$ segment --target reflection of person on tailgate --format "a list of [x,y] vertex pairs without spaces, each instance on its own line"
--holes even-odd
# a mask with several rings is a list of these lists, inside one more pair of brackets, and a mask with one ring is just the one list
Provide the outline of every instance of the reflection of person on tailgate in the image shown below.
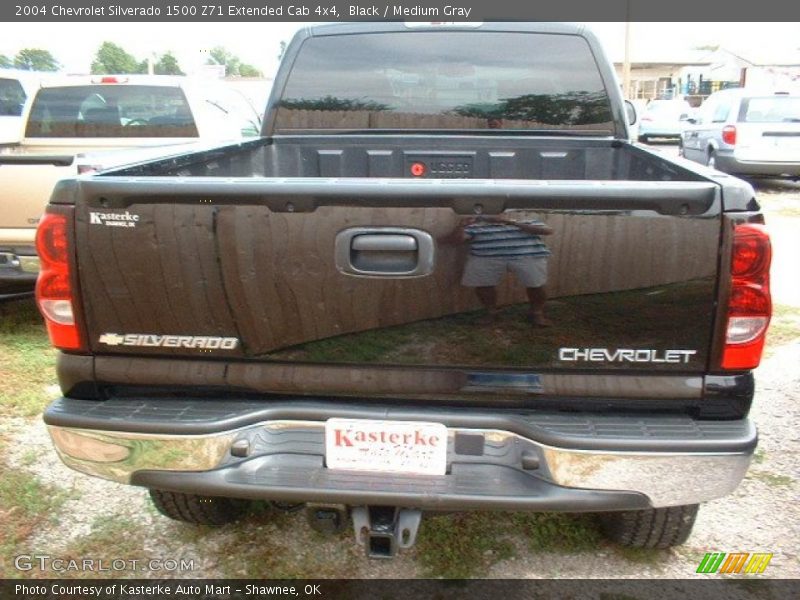
[[544,315],[544,305],[546,300],[547,262],[550,252],[540,236],[553,234],[553,229],[541,221],[533,220],[514,221],[501,217],[488,216],[472,219],[462,228],[463,239],[470,242],[470,252],[464,270],[461,283],[467,287],[474,287],[479,299],[488,312],[488,320],[493,322],[497,312],[497,286],[506,272],[510,270],[525,287],[530,305],[529,319],[534,325],[542,327],[551,325]]

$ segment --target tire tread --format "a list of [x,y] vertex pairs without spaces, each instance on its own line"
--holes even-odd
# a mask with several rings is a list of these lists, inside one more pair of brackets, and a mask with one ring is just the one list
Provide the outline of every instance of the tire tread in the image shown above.
[[612,512],[599,515],[601,527],[606,536],[613,541],[625,547],[648,549],[665,549],[682,544],[688,539],[695,521],[698,510],[698,505],[686,505],[682,506],[666,507],[645,510]]
[[151,489],[150,494],[153,504],[161,514],[172,519],[200,525],[221,526],[234,521],[243,515],[247,508],[248,503],[242,500],[220,497],[204,496]]

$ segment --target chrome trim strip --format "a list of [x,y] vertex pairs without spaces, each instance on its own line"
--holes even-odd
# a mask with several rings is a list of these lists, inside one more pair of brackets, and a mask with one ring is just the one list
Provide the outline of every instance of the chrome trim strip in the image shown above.
[[[723,453],[641,452],[576,450],[548,446],[511,432],[489,429],[449,428],[448,461],[501,464],[522,470],[521,454],[534,452],[543,459],[541,467],[531,474],[565,487],[596,490],[637,492],[646,495],[654,507],[699,503],[726,495],[733,491],[743,478],[753,456],[747,453]],[[298,454],[319,454],[323,447],[325,423],[320,421],[276,420],[261,423],[222,433],[202,435],[145,434],[47,426],[61,460],[71,468],[90,475],[123,483],[130,483],[132,474],[139,470],[207,471],[232,463],[230,449],[235,439],[248,438],[257,451],[269,446],[271,437],[290,435],[291,439],[281,438],[281,444],[294,443],[299,444]],[[456,434],[483,435],[486,447],[481,456],[456,455],[454,451]]]

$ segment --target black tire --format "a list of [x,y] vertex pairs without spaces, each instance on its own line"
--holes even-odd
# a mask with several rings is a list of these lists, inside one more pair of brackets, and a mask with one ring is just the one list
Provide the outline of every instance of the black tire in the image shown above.
[[212,526],[221,526],[234,521],[243,516],[249,506],[249,501],[220,497],[202,496],[150,489],[150,496],[157,510],[163,515],[175,520],[196,524]]
[[647,144],[649,141],[649,137],[646,135],[642,135],[638,136],[638,141],[641,143]]
[[716,169],[716,156],[715,151],[710,147],[707,152],[707,156],[706,165],[712,169]]
[[633,548],[664,549],[683,544],[691,533],[698,511],[698,505],[678,506],[643,510],[602,513],[598,515],[602,531],[611,540],[623,546]]

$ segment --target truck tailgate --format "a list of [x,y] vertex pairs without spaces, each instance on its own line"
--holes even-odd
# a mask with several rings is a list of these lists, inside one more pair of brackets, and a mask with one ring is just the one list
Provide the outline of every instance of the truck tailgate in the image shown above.
[[[380,368],[404,378],[421,369],[444,368],[465,387],[530,391],[540,386],[539,373],[614,371],[701,373],[706,365],[711,340],[720,233],[719,189],[713,183],[687,182],[343,179],[128,178],[108,176],[81,181],[76,214],[76,246],[87,331],[92,352],[98,355],[229,360],[228,378],[240,373],[239,385],[269,390],[307,390],[324,365],[360,365],[338,374],[343,391],[349,377],[361,378],[358,388],[381,387]],[[489,322],[473,288],[460,285],[470,243],[452,243],[452,230],[477,212],[501,214],[514,220],[541,220],[555,231],[544,239],[548,250],[546,281],[550,327],[539,328],[529,321],[526,290],[513,273],[505,273],[497,287],[499,314]]]

